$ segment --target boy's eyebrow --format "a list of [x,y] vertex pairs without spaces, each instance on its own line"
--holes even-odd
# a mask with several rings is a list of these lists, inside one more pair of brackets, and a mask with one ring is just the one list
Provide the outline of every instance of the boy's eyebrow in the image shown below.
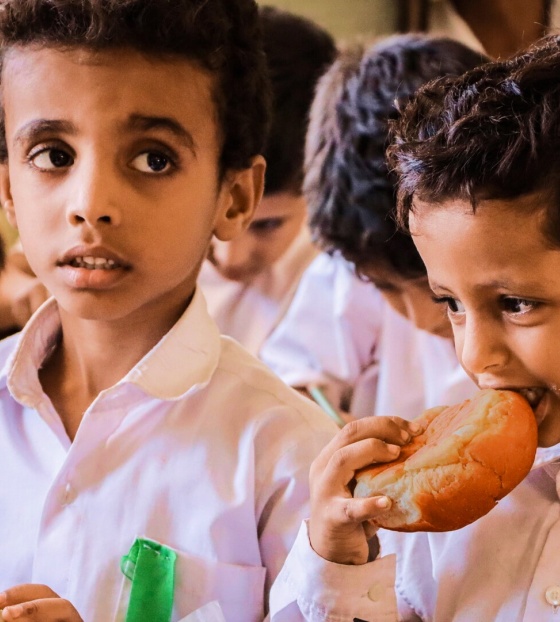
[[131,115],[126,125],[134,130],[147,131],[154,129],[161,129],[169,131],[173,134],[189,149],[196,155],[196,144],[191,133],[178,122],[170,117],[160,117],[148,116],[137,114]]
[[[514,292],[520,288],[527,289],[539,289],[542,287],[542,283],[537,281],[528,281],[520,283],[514,280],[503,278],[505,279],[494,279],[487,282],[480,283],[476,285],[476,289],[481,290],[489,289],[494,290],[498,289],[501,290],[507,290]],[[430,280],[429,283],[432,290],[450,291],[447,287],[434,281]]]
[[30,122],[21,127],[16,133],[13,140],[17,143],[22,143],[36,135],[51,132],[55,133],[76,134],[76,127],[71,122],[60,120],[42,119],[38,119]]
[[[140,115],[132,115],[125,125],[131,129],[143,131],[148,131],[152,129],[163,129],[169,131],[174,135],[189,149],[196,155],[196,144],[190,132],[183,127],[180,123],[169,117],[156,117]],[[64,133],[70,135],[74,135],[78,132],[75,125],[68,121],[53,119],[36,119],[22,126],[15,134],[14,139],[16,143],[22,143],[34,136],[45,133]]]

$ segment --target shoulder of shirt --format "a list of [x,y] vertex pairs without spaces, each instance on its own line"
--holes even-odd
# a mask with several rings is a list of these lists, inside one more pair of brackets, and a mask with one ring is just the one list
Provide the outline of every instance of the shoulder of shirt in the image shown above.
[[227,336],[222,335],[222,355],[217,369],[234,377],[241,384],[247,395],[258,396],[265,409],[277,406],[283,406],[295,413],[301,423],[309,425],[316,429],[317,427],[336,432],[337,427],[317,404],[286,384],[266,365],[246,350],[235,340]]

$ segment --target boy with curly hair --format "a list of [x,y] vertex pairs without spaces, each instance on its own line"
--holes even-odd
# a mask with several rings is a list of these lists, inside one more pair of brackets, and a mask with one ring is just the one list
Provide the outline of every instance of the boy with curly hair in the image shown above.
[[353,500],[350,491],[355,470],[373,462],[391,461],[416,430],[402,420],[378,417],[361,420],[324,449],[312,467],[312,509],[308,537],[303,531],[280,583],[292,586],[292,598],[307,602],[309,609],[340,620],[466,621],[525,622],[555,620],[560,603],[560,557],[560,359],[557,345],[560,338],[560,224],[559,194],[560,168],[557,156],[560,146],[560,36],[549,37],[508,60],[490,62],[455,79],[442,79],[421,89],[396,123],[390,158],[399,180],[398,208],[400,221],[409,228],[427,270],[433,294],[445,309],[453,327],[457,357],[478,387],[518,391],[531,405],[537,422],[539,447],[533,468],[524,481],[482,518],[462,529],[445,533],[390,533],[378,558],[368,563],[370,522],[392,503],[385,496]]

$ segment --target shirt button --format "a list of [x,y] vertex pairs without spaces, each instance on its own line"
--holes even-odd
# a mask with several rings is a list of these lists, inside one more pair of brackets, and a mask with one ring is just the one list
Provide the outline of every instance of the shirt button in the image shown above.
[[72,487],[70,483],[67,483],[64,490],[63,505],[68,505],[72,503],[73,499],[73,491]]
[[369,589],[367,594],[369,599],[374,602],[377,602],[381,600],[383,596],[384,590],[383,586],[379,583],[372,585]]
[[548,604],[549,604],[556,608],[560,606],[560,585],[552,585],[547,588],[545,592],[545,598]]

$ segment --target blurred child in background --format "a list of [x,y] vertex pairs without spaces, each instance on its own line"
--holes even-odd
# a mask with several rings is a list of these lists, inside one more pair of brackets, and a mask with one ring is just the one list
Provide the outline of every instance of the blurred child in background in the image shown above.
[[22,250],[16,231],[8,222],[4,211],[0,209],[0,339],[20,330],[25,324],[31,315],[48,297],[47,290],[32,272]]
[[8,336],[20,330],[38,307],[49,297],[47,290],[37,277],[32,273],[19,243],[17,242],[6,251],[0,276],[0,338]]
[[310,106],[313,98],[316,81],[334,59],[336,52],[335,43],[330,35],[311,21],[284,11],[265,6],[260,9],[267,63],[272,83],[273,98],[271,127],[264,154],[266,159],[265,193],[247,230],[236,239],[229,241],[213,240],[209,260],[203,265],[198,282],[204,291],[210,313],[224,334],[234,337],[252,353],[257,355],[263,343],[279,321],[289,304],[304,270],[317,253],[306,226],[306,203],[302,191],[304,147]]
[[305,190],[314,240],[325,250],[306,270],[288,313],[263,348],[262,359],[292,386],[323,390],[335,407],[359,417],[376,413],[413,417],[427,407],[467,398],[475,388],[458,364],[454,353],[449,322],[441,307],[433,302],[424,265],[409,236],[398,231],[393,216],[396,199],[394,175],[389,173],[385,160],[389,121],[397,115],[395,101],[404,102],[423,84],[439,76],[459,74],[483,61],[480,54],[450,39],[405,34],[390,38],[364,50],[351,50],[344,52],[320,81],[313,106],[307,140]]

